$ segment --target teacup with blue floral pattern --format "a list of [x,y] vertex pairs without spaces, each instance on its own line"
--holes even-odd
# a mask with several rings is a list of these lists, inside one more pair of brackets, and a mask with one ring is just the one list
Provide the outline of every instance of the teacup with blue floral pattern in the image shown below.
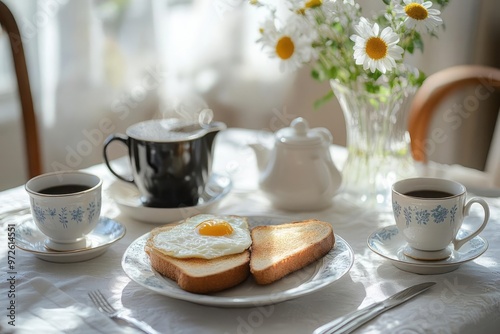
[[[485,227],[489,219],[489,208],[486,202],[480,198],[472,198],[467,201],[466,187],[456,181],[438,178],[412,178],[396,182],[392,188],[392,207],[397,227],[407,243],[403,250],[404,254],[417,260],[439,260],[449,257],[453,249],[457,250],[468,241],[478,235]],[[457,235],[462,226],[464,219],[469,213],[470,208],[475,203],[482,205],[484,212],[484,217],[481,226],[474,231],[466,231],[467,237],[458,239]],[[437,197],[431,197],[431,193],[435,194],[440,193]]]
[[[33,220],[42,233],[48,237],[45,244],[48,248],[60,251],[65,251],[85,248],[87,244],[86,236],[95,228],[100,218],[101,206],[101,194],[102,182],[101,178],[95,175],[78,171],[62,171],[39,175],[29,180],[25,186],[30,198],[30,204]],[[65,186],[70,185],[77,189],[69,192],[53,194],[44,192],[49,188]]]

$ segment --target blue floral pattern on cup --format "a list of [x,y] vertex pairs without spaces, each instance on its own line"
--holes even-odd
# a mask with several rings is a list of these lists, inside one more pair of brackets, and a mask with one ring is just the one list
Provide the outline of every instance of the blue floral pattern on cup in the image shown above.
[[454,205],[450,210],[450,224],[454,224],[455,220],[455,216],[457,211],[458,210],[457,205]]
[[53,218],[57,215],[57,210],[52,208],[48,208],[48,215]]
[[[34,212],[35,217],[40,223],[45,224],[48,218],[56,218],[62,224],[64,228],[68,228],[68,224],[74,223],[78,224],[86,221],[90,224],[93,220],[95,216],[100,210],[100,202],[90,202],[88,207],[84,208],[80,206],[73,209],[69,209],[66,207],[61,208],[59,211],[55,208],[48,208],[45,210],[39,206],[35,203],[33,204]],[[88,214],[84,215],[86,211]]]
[[393,203],[393,211],[396,216],[399,217],[399,216],[401,212],[401,205],[395,201]]
[[37,220],[42,223],[45,223],[46,219],[44,210],[40,207],[36,205],[34,207],[34,214]]
[[96,204],[95,202],[91,202],[88,207],[87,210],[89,213],[89,221],[92,221],[97,211],[101,209]]
[[437,206],[437,207],[431,210],[433,219],[434,218],[434,223],[443,223],[446,218],[448,214],[449,210],[445,208],[440,205]]
[[[426,225],[429,220],[430,214],[428,211],[429,210],[420,210],[416,211],[416,218],[417,224],[422,225]],[[409,224],[407,221],[407,225]]]
[[405,207],[403,210],[403,211],[405,218],[406,224],[408,227],[410,223],[412,218],[412,209],[409,207]]
[[393,201],[393,211],[396,218],[398,218],[403,212],[407,228],[409,226],[414,216],[417,224],[422,225],[426,225],[431,222],[438,224],[443,223],[449,216],[450,220],[450,224],[454,224],[456,215],[458,209],[456,203],[452,208],[448,209],[442,206],[443,205],[438,205],[434,208],[430,210],[424,209],[420,209],[417,207],[402,207],[397,201]]

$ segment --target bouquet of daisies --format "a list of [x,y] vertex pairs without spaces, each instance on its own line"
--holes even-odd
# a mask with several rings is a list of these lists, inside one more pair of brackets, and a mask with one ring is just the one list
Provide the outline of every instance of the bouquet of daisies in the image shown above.
[[[397,80],[401,71],[406,71],[404,64],[404,55],[419,50],[423,51],[422,34],[436,35],[438,27],[442,24],[441,11],[449,0],[426,1],[422,0],[383,0],[384,10],[370,18],[363,17],[360,5],[353,0],[253,0],[249,2],[265,12],[265,19],[260,28],[261,37],[258,41],[271,56],[279,59],[281,70],[295,70],[306,64],[312,64],[312,76],[319,81],[334,79],[341,83],[350,87],[359,87],[360,81],[369,92],[376,92],[381,86],[380,77],[384,77],[384,84],[395,85],[402,84]],[[418,85],[424,78],[417,71],[412,80]]]

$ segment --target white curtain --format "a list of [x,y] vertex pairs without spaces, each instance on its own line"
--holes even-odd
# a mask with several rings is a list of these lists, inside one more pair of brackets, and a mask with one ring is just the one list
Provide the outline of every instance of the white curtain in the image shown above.
[[86,1],[48,0],[11,0],[6,2],[15,14],[25,46],[36,112],[39,123],[44,169],[48,171],[83,168],[101,161],[103,140],[111,133],[122,132],[129,125],[143,119],[151,118],[158,108],[158,91],[166,74],[158,58],[153,2],[137,0],[122,1],[118,0]]
[[[302,116],[309,120],[311,126],[325,126],[330,129],[337,144],[345,144],[345,128],[342,114],[337,102],[333,100],[318,110],[313,109],[313,102],[330,89],[327,83],[320,84],[312,80],[307,66],[296,73],[280,73],[276,61],[268,58],[257,43],[259,18],[256,10],[245,1],[231,0],[7,0],[19,23],[28,58],[28,65],[39,122],[45,171],[67,168],[82,168],[102,161],[102,142],[109,133],[123,132],[128,125],[144,119],[169,116],[176,113],[175,104],[179,98],[198,94],[214,112],[214,117],[232,126],[274,130],[280,127],[287,126],[294,117]],[[477,54],[484,53],[478,37],[485,33],[494,34],[482,21],[483,16],[490,19],[492,12],[500,12],[496,0],[453,0],[443,15],[447,27],[438,39],[428,39],[425,44],[425,54],[412,57],[411,62],[428,74],[452,65],[479,62]],[[360,4],[368,11],[376,9],[378,1],[364,0]],[[438,155],[449,155],[449,151],[443,149]],[[489,9],[480,11],[487,4]],[[22,175],[19,183],[24,182]]]

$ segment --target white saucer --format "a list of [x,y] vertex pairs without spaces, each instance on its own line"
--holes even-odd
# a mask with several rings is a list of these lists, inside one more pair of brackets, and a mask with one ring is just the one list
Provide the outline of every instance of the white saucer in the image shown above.
[[[379,255],[391,261],[393,265],[402,270],[419,274],[440,274],[450,272],[457,269],[460,265],[476,258],[483,254],[487,250],[488,246],[487,241],[479,236],[477,236],[467,242],[458,250],[453,250],[450,256],[444,260],[432,261],[424,261],[412,259],[403,253],[406,243],[402,237],[396,225],[392,225],[377,230],[369,236],[367,242],[370,249]],[[464,237],[467,233],[461,230],[459,233],[460,238]]]
[[109,195],[116,203],[122,212],[136,220],[142,221],[150,223],[164,224],[178,221],[199,213],[205,213],[210,209],[214,208],[216,204],[229,193],[232,187],[231,181],[229,177],[218,174],[212,174],[200,198],[198,205],[190,207],[176,208],[157,208],[144,206],[141,201],[139,191],[134,185],[118,180],[112,183],[106,191]]
[[125,227],[121,224],[113,220],[106,217],[101,217],[96,227],[86,238],[86,247],[82,249],[67,251],[57,251],[47,248],[45,244],[47,238],[36,226],[32,219],[30,218],[18,224],[16,228],[16,246],[23,250],[31,253],[43,260],[51,262],[64,263],[85,261],[96,257],[102,254],[114,243],[119,240],[125,235],[126,231]]

